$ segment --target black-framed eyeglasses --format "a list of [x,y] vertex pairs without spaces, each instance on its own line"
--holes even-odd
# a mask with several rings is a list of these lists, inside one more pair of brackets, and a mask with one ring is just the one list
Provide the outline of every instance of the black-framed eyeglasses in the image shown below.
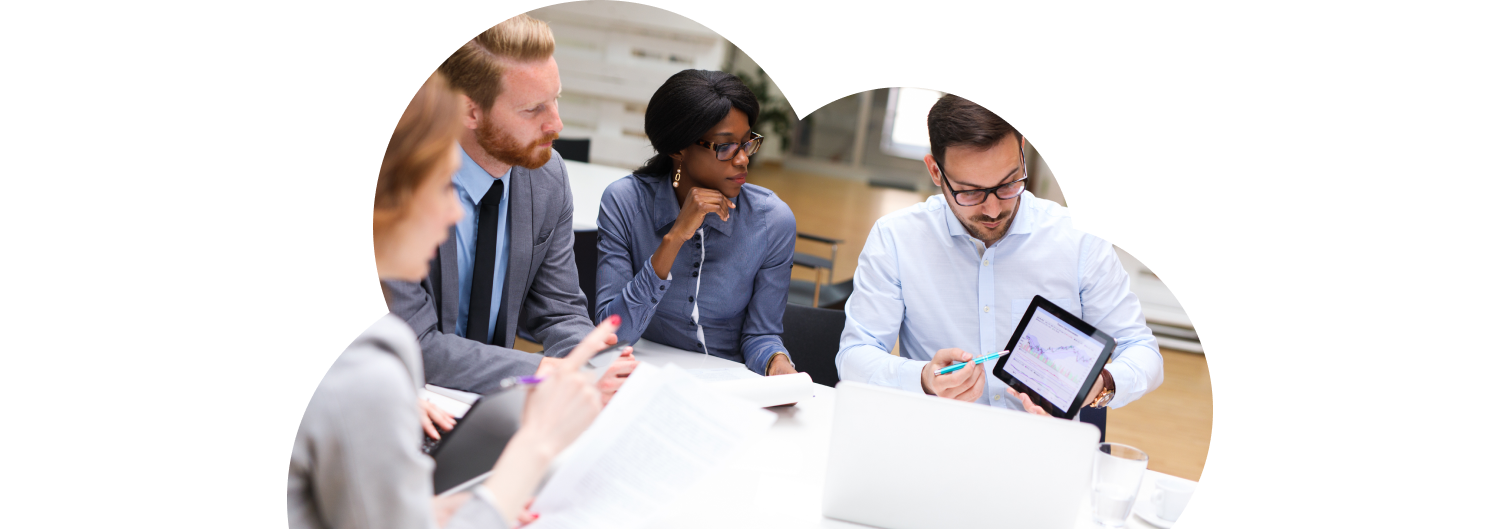
[[701,139],[697,140],[696,145],[702,146],[715,152],[717,159],[721,161],[727,161],[732,159],[743,144],[747,157],[755,154],[758,150],[763,140],[763,136],[752,132],[752,138],[744,142],[713,143]]
[[985,202],[990,194],[994,194],[999,200],[1007,200],[1015,198],[1021,195],[1025,188],[1023,183],[1029,178],[1023,157],[1022,164],[1023,176],[1016,180],[1005,183],[995,187],[972,190],[955,190],[947,178],[945,170],[940,162],[934,161],[938,167],[941,176],[945,185],[952,194],[957,204],[961,206],[976,206]]

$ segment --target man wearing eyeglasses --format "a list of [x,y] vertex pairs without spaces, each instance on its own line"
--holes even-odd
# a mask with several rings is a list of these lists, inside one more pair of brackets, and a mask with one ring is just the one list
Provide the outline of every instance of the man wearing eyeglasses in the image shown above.
[[[1108,242],[1072,228],[1067,208],[1027,192],[1023,137],[1004,120],[977,104],[950,94],[942,97],[931,109],[927,120],[932,153],[923,159],[934,184],[942,191],[925,202],[885,216],[876,222],[860,257],[836,361],[840,378],[1045,415],[1044,411],[991,374],[997,360],[938,376],[935,370],[1003,349],[1034,295],[1043,296],[1116,339],[1117,348],[1086,399],[1089,405],[1118,407],[1139,398],[1162,383],[1162,359],[1123,268]],[[889,355],[899,338],[899,356]]]

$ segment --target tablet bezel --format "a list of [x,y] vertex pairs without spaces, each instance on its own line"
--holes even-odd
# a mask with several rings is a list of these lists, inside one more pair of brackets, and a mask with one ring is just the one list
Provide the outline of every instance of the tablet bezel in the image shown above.
[[1033,403],[1039,406],[1054,417],[1069,419],[1075,416],[1082,406],[1104,366],[1110,359],[1116,346],[1115,340],[1066,310],[1039,295],[1036,295],[1015,329],[1006,347],[1007,351],[1014,352],[1015,348],[1039,306],[1048,313],[1103,344],[1104,348],[1092,367],[1086,380],[1091,383],[1083,385],[1066,410],[1062,410],[1003,369],[1011,355],[1003,356],[995,365],[992,372],[997,378],[1016,390],[1029,396]]

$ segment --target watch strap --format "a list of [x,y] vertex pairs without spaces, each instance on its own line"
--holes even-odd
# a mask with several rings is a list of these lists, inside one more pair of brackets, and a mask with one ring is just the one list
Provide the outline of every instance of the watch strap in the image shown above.
[[1102,387],[1100,393],[1090,405],[1092,408],[1101,408],[1107,405],[1113,399],[1115,392],[1115,384],[1112,375],[1106,368],[1101,370]]

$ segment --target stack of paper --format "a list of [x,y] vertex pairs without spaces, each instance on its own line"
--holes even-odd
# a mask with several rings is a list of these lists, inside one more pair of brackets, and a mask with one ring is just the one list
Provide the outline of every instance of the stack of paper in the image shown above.
[[769,429],[776,416],[748,402],[719,391],[672,364],[663,369],[641,364],[586,432],[560,458],[554,474],[540,490],[531,509],[542,516],[530,528],[637,528],[645,524],[658,510],[672,502],[741,447]]
[[794,404],[813,397],[816,387],[807,373],[791,374],[726,381],[712,383],[713,388],[751,402],[760,407],[767,407]]

